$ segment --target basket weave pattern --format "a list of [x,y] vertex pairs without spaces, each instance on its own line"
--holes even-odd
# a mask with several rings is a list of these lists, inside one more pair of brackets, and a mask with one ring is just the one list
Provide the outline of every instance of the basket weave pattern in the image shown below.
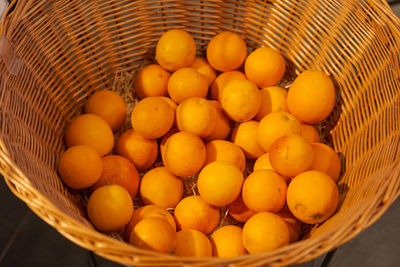
[[[400,166],[399,162],[400,126],[400,55],[400,23],[384,0],[326,0],[216,1],[98,0],[90,1],[68,0],[47,1],[43,0],[13,0],[14,10],[5,15],[1,25],[1,33],[11,44],[13,55],[24,63],[17,75],[10,73],[5,59],[0,64],[0,170],[11,190],[30,206],[32,210],[70,240],[107,258],[124,264],[172,266],[186,264],[210,265],[234,263],[244,265],[288,265],[312,259],[347,241],[380,217],[400,193]],[[181,258],[139,249],[96,231],[85,218],[85,200],[80,192],[66,188],[57,176],[56,169],[58,158],[64,149],[63,134],[66,124],[79,112],[87,96],[95,90],[112,87],[114,74],[121,69],[127,72],[135,71],[153,60],[155,44],[164,30],[183,27],[195,38],[200,56],[204,54],[206,44],[217,32],[234,31],[244,37],[250,50],[260,46],[270,46],[282,52],[288,63],[287,81],[305,69],[320,69],[331,75],[337,87],[337,104],[332,114],[321,127],[326,142],[330,142],[341,156],[344,171],[339,184],[341,200],[337,214],[321,225],[314,226],[306,239],[269,253],[245,256],[229,260],[216,258],[198,259]]]

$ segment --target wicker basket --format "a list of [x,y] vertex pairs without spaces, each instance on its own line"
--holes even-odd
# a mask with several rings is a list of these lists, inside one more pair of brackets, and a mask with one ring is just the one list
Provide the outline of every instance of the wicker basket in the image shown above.
[[[0,170],[11,190],[39,216],[71,241],[104,257],[124,264],[154,266],[235,264],[242,265],[287,265],[310,260],[346,242],[379,218],[400,193],[399,145],[400,141],[400,85],[399,81],[400,67],[399,49],[400,45],[400,23],[384,0],[327,0],[215,1],[101,0],[86,1],[72,0],[19,0],[12,3],[1,23],[0,62]],[[161,33],[169,28],[184,28],[194,36],[200,53],[204,53],[206,43],[216,33],[227,30],[236,32],[245,38],[250,49],[260,46],[271,46],[283,52],[289,66],[288,79],[305,69],[318,68],[331,75],[337,84],[337,105],[326,123],[321,124],[325,137],[341,155],[344,169],[339,185],[341,197],[338,213],[323,224],[313,226],[306,239],[269,253],[245,256],[233,259],[205,258],[201,259],[181,258],[139,249],[95,230],[85,217],[85,201],[80,192],[67,189],[57,176],[56,167],[59,156],[63,149],[63,132],[68,121],[79,112],[87,96],[95,90],[112,87],[116,71],[133,72],[153,59],[155,44]]]

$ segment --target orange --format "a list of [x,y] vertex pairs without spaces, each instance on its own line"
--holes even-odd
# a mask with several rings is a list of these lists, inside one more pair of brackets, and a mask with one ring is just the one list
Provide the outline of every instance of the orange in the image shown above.
[[224,161],[214,161],[205,166],[200,172],[197,181],[197,188],[201,197],[208,203],[212,205],[221,207],[229,204],[233,202],[240,194],[244,178],[242,172],[237,166],[230,162]]
[[337,153],[329,146],[325,144],[319,143],[311,143],[312,148],[314,153],[314,159],[312,164],[310,170],[316,170],[325,173],[331,177],[336,183],[340,175],[341,169],[341,162],[339,157]]
[[215,161],[226,161],[230,162],[234,164],[244,173],[245,167],[245,156],[243,152],[240,147],[229,141],[223,140],[215,140],[206,144],[206,160],[205,165]]
[[254,164],[253,171],[266,169],[267,170],[274,170],[270,162],[269,157],[269,152],[265,153],[259,157],[257,159]]
[[169,97],[163,96],[159,97],[161,98],[167,102],[174,111],[175,112],[177,108],[178,105]]
[[58,172],[61,178],[65,184],[72,188],[77,189],[81,189],[86,188],[96,183],[99,179],[101,175],[103,168],[103,164],[99,154],[92,147],[85,145],[76,145],[78,146],[73,146],[68,149],[62,154],[58,163]]
[[282,55],[277,51],[271,48],[267,47],[260,47],[253,51],[246,59],[244,67],[245,73],[249,80],[256,84],[260,88],[276,85],[282,78],[285,72],[285,61]]
[[191,257],[212,257],[212,246],[210,240],[202,232],[192,229],[185,229],[177,232],[177,246],[175,250],[174,249],[174,254],[178,256]]
[[302,136],[310,143],[320,142],[320,137],[318,131],[314,126],[302,123],[300,125],[300,135]]
[[142,136],[132,129],[131,129],[124,132],[119,138],[116,145],[116,153],[123,156],[131,161],[140,172],[147,170],[151,166],[152,166],[156,159],[158,154],[158,146],[156,140],[148,139]]
[[177,244],[177,235],[175,231],[167,221],[161,218],[157,217],[147,217],[137,223],[134,227],[130,234],[129,243],[137,247],[151,250],[163,253],[171,253],[175,248]]
[[199,73],[207,80],[209,86],[212,84],[216,77],[216,71],[210,66],[206,60],[206,59],[200,57],[196,57],[192,64],[191,63],[190,67],[195,69]]
[[213,248],[213,255],[217,257],[226,258],[232,258],[240,256],[247,254],[247,252],[243,244],[242,235],[242,228],[238,226],[232,225],[229,225],[218,228],[210,237]]
[[261,103],[261,95],[259,90],[254,84],[247,80],[241,79],[243,80],[234,80],[230,82],[226,85],[222,91],[220,100],[222,108],[228,116],[233,120],[239,122],[243,122],[248,121],[255,117],[259,111]]
[[146,138],[151,139],[155,139],[160,137],[166,134],[171,128],[173,124],[175,115],[173,110],[169,104],[164,100],[160,97],[146,97],[136,104],[132,111],[131,116],[131,121],[133,129],[139,134]]
[[206,52],[208,61],[211,66],[215,69],[222,72],[235,70],[240,67],[243,63],[247,55],[247,49],[245,41],[241,37],[235,33],[231,32],[223,32],[216,35],[209,41]]
[[130,221],[129,222],[126,226],[124,232],[124,239],[128,241],[129,241],[129,237],[132,230],[137,223],[143,219],[147,217],[159,217],[167,221],[176,232],[176,224],[173,216],[166,210],[157,206],[153,205],[147,205],[139,208],[134,211]]
[[215,127],[217,114],[215,108],[209,101],[204,98],[197,97],[193,97],[185,100],[179,104],[176,113],[176,117],[177,125],[180,131],[186,131],[197,135],[202,138],[207,136],[211,134]]
[[99,116],[94,114],[85,114],[77,117],[69,124],[66,130],[65,135],[65,143],[67,147],[78,145],[86,145],[90,146],[96,150],[101,156],[109,153],[112,149],[114,144],[114,140],[113,133],[108,123],[103,119]]
[[163,33],[157,43],[156,48],[156,59],[161,66],[165,69],[170,71],[174,71],[183,67],[187,67],[194,61],[196,53],[196,46],[195,42],[193,38],[190,34],[183,30],[178,29],[174,29]]
[[246,222],[249,218],[255,214],[257,213],[255,212],[250,210],[245,204],[241,195],[240,195],[237,199],[228,206],[229,211],[228,211],[230,216],[231,215],[236,221],[241,222]]
[[133,203],[129,192],[119,185],[107,185],[97,189],[90,195],[87,206],[87,212],[90,220],[96,228],[102,231],[107,232],[119,230],[129,222],[133,213]]
[[272,146],[269,153],[269,157],[271,164],[275,171],[282,175],[289,177],[293,177],[305,171],[309,170],[312,164],[314,159],[314,155],[313,150],[311,146],[302,136],[295,134],[287,136],[283,136],[276,141]]
[[179,132],[169,137],[165,145],[163,159],[164,164],[170,172],[177,176],[182,177],[193,175],[200,171],[203,166],[205,162],[206,156],[206,151],[205,146],[202,140],[197,136],[188,132]]
[[164,155],[165,145],[169,137],[170,137],[174,134],[179,132],[180,131],[176,128],[171,128],[171,129],[167,134],[163,136],[160,142],[160,154],[162,158],[163,162],[164,160]]
[[287,90],[283,88],[279,87],[267,87],[260,90],[261,96],[261,104],[260,109],[258,113],[255,118],[255,119],[259,121],[268,114],[272,112],[281,111],[288,111],[287,102]]
[[336,99],[335,96],[335,87],[330,77],[321,71],[312,70],[308,70],[301,73],[294,81],[288,92],[288,96],[287,100],[289,111],[301,121],[310,124],[314,124],[322,121],[327,118],[332,111],[334,107]]
[[159,65],[155,64],[151,64],[146,66],[139,71],[136,75],[134,83],[134,89],[139,98],[143,98],[151,96],[166,96],[168,92],[167,91],[167,86],[170,75],[170,73],[164,69]]
[[242,197],[245,204],[250,210],[257,212],[269,211],[270,212],[278,212],[284,207],[286,199],[287,184],[283,178],[275,172],[270,170],[259,170],[255,171],[248,176],[244,182],[242,192]]
[[210,141],[220,139],[224,139],[228,138],[231,131],[232,125],[232,121],[228,118],[227,118],[222,109],[221,105],[218,101],[212,100],[208,101],[213,105],[216,111],[216,121],[215,126],[212,132],[205,139],[206,141]]
[[99,90],[90,96],[86,102],[84,108],[85,113],[96,114],[103,118],[110,126],[113,131],[116,131],[121,128],[125,120],[127,111],[125,102],[120,95],[113,91],[109,90]]
[[283,219],[277,215],[273,213],[267,212],[261,212],[251,217],[245,224],[243,228],[243,242],[246,249],[250,254],[253,254],[267,252],[274,250],[289,244],[290,237],[289,236],[289,231],[287,225]]
[[141,181],[140,190],[141,198],[145,204],[152,204],[164,208],[171,208],[175,207],[178,202],[182,199],[183,193],[183,184],[181,179],[177,177],[172,174],[164,167],[157,167],[147,172],[143,177]]
[[211,86],[210,92],[211,96],[212,99],[219,100],[223,89],[230,81],[235,80],[243,79],[247,79],[244,73],[243,73],[239,71],[231,71],[227,72],[224,72],[217,76],[217,77],[214,81]]
[[319,171],[306,171],[293,178],[288,187],[287,196],[287,203],[290,210],[295,217],[301,221],[308,224],[315,224],[320,223],[326,220],[334,213],[338,205],[339,196],[338,187],[331,177]]
[[216,227],[218,225],[220,216],[219,211],[216,207],[210,205],[206,202],[199,196],[189,196],[182,199],[177,205],[175,209],[174,214],[175,220],[179,229],[183,230],[188,229],[192,229],[197,230],[201,232],[206,235],[210,234]]
[[281,217],[286,223],[288,227],[290,239],[290,243],[292,243],[298,240],[300,235],[301,230],[301,226],[300,221],[296,219],[289,209],[290,208],[284,207],[281,211],[276,214]]
[[121,156],[115,155],[109,155],[102,158],[103,166],[103,170],[100,178],[92,187],[92,192],[98,188],[106,185],[115,184],[119,185],[126,189],[133,199],[136,195],[138,190],[139,184],[139,175],[134,165],[127,159]]
[[208,83],[206,79],[198,72],[194,68],[185,67],[187,68],[182,68],[174,72],[171,76],[168,82],[168,93],[170,97],[174,101],[179,104],[186,99],[193,97],[206,97],[208,93]]
[[292,115],[286,112],[281,111],[270,113],[263,118],[260,122],[257,131],[257,140],[261,147],[267,152],[271,149],[270,148],[275,141],[281,137],[292,134],[300,134],[300,122]]
[[249,121],[241,123],[233,130],[232,135],[232,139],[233,143],[240,147],[244,151],[246,158],[251,159],[255,159],[261,156],[264,152],[263,148],[259,144],[257,141],[257,137],[258,121]]

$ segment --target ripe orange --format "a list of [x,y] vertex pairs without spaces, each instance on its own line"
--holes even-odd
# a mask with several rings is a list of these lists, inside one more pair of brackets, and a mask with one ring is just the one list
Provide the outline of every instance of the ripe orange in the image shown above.
[[232,121],[228,118],[227,118],[222,109],[221,105],[218,101],[212,100],[208,101],[213,105],[216,111],[216,121],[215,126],[213,130],[210,135],[209,135],[204,139],[207,141],[218,140],[218,139],[222,140],[228,138],[229,135],[231,131],[232,125]]
[[130,194],[122,187],[118,185],[108,185],[99,188],[90,195],[87,206],[87,212],[90,220],[96,228],[102,231],[107,232],[119,230],[129,222],[133,213],[133,203]]
[[196,57],[192,64],[189,66],[197,71],[207,80],[209,86],[212,84],[216,77],[216,71],[210,66],[206,60],[206,59],[200,57]]
[[287,225],[283,219],[277,215],[273,213],[267,212],[261,212],[251,217],[245,224],[243,228],[243,242],[244,246],[250,254],[253,254],[267,252],[277,249],[288,244],[289,244],[289,231]]
[[232,135],[232,142],[238,146],[244,151],[246,158],[251,159],[255,159],[261,156],[264,152],[263,148],[262,148],[257,141],[257,137],[258,121],[249,121],[241,123],[233,130]]
[[206,165],[212,162],[217,161],[227,161],[235,164],[243,173],[245,169],[245,156],[243,152],[240,147],[229,141],[223,140],[215,140],[206,144]]
[[114,140],[113,133],[108,123],[103,119],[99,116],[94,114],[85,114],[79,116],[72,121],[68,126],[65,133],[65,143],[67,147],[78,145],[86,145],[90,146],[96,150],[101,156],[109,153],[112,149],[114,144]]
[[212,246],[210,240],[202,232],[192,229],[186,229],[178,232],[177,235],[177,246],[175,250],[174,249],[174,254],[178,256],[193,257],[212,257]]
[[140,172],[147,170],[155,161],[157,157],[158,153],[158,146],[156,140],[148,139],[142,136],[132,129],[131,129],[124,132],[119,138],[116,145],[116,153],[123,156],[131,161]]
[[259,121],[268,114],[272,112],[281,111],[288,111],[287,102],[287,90],[283,88],[279,87],[267,87],[260,90],[261,96],[261,104],[260,109],[258,113],[255,118],[255,119]]
[[302,136],[295,134],[287,136],[283,136],[274,143],[270,149],[269,154],[269,158],[272,166],[275,171],[282,175],[289,177],[293,177],[305,171],[309,170],[312,164],[314,159],[314,155],[313,150],[311,146]]
[[239,71],[230,71],[228,72],[224,72],[219,75],[214,81],[211,86],[210,94],[212,99],[219,100],[223,89],[230,81],[242,79],[247,79],[244,73],[243,73]]
[[131,121],[133,129],[139,134],[146,138],[151,139],[155,139],[160,137],[166,134],[171,128],[173,124],[174,120],[174,111],[167,102],[160,97],[146,97],[136,104],[132,111],[131,116]]
[[301,73],[294,81],[288,92],[288,96],[287,100],[289,111],[301,121],[307,123],[312,124],[320,122],[327,118],[333,109],[336,101],[334,85],[330,77],[321,71],[312,70],[308,70]]
[[160,154],[163,161],[164,161],[164,152],[166,143],[169,138],[170,137],[174,134],[179,132],[179,129],[175,128],[171,128],[171,129],[167,134],[163,136],[160,142]]
[[127,111],[125,103],[121,96],[115,92],[110,90],[99,90],[90,96],[86,102],[84,108],[85,113],[96,114],[103,118],[110,126],[113,131],[115,131],[121,128],[125,120]]
[[261,103],[261,95],[259,90],[254,84],[247,80],[241,79],[243,80],[234,80],[230,82],[226,85],[222,91],[220,100],[222,108],[228,116],[233,120],[239,122],[243,122],[248,121],[255,117],[259,111]]
[[89,187],[96,183],[99,179],[101,175],[103,168],[103,164],[99,154],[92,147],[85,145],[77,145],[69,148],[62,154],[58,163],[58,172],[61,178],[65,184],[72,188],[77,189],[81,189]]
[[301,226],[300,221],[296,219],[289,209],[290,208],[284,207],[281,211],[276,214],[281,217],[286,223],[288,227],[290,239],[290,243],[297,241],[299,238],[301,230]]
[[202,140],[197,136],[188,132],[179,132],[169,137],[165,145],[163,156],[163,160],[164,164],[168,169],[172,173],[180,177],[184,177],[196,174],[203,166],[205,162],[206,156],[206,151],[205,146]]
[[245,180],[243,186],[242,193],[242,197],[245,204],[250,210],[258,212],[268,211],[271,212],[278,212],[284,207],[286,199],[287,184],[283,178],[275,172],[270,170],[258,170],[250,174]]
[[229,215],[231,215],[236,221],[241,222],[246,222],[249,218],[255,214],[257,213],[255,212],[250,210],[245,204],[241,195],[237,198],[237,199],[228,206],[229,211]]
[[179,104],[186,99],[193,97],[206,97],[208,92],[208,83],[206,79],[198,72],[194,68],[185,67],[187,68],[182,68],[174,72],[171,76],[168,82],[168,93],[172,100]]
[[151,96],[165,96],[168,94],[167,90],[167,86],[170,75],[170,73],[157,64],[152,64],[146,66],[139,71],[136,75],[134,83],[134,89],[139,98],[143,98]]
[[242,235],[242,228],[238,226],[232,225],[229,225],[218,228],[210,237],[210,240],[213,247],[213,255],[217,257],[226,258],[232,258],[240,256],[247,254],[247,252],[243,244]]
[[286,112],[281,111],[270,113],[263,118],[260,122],[257,131],[257,140],[260,145],[265,151],[265,152],[269,152],[270,148],[274,142],[280,138],[280,137],[292,134],[300,134],[300,122],[292,115]]
[[290,210],[296,218],[305,223],[312,224],[321,223],[330,217],[335,211],[338,205],[339,195],[337,186],[331,177],[319,171],[306,171],[293,178],[288,187],[287,196],[287,203]]
[[186,131],[194,134],[199,136],[199,137],[203,138],[211,134],[215,127],[217,115],[216,111],[214,107],[209,101],[204,98],[197,97],[193,97],[187,99],[180,103],[176,111],[176,117],[177,125],[180,131]]
[[199,196],[189,196],[182,199],[177,205],[175,209],[174,214],[175,220],[179,229],[183,230],[188,229],[192,229],[197,230],[201,232],[206,235],[210,234],[216,227],[218,225],[220,216],[219,211],[216,207],[210,205],[206,202]]
[[141,198],[145,204],[152,204],[164,208],[171,208],[175,207],[178,202],[182,199],[183,193],[183,184],[181,179],[177,177],[172,174],[164,167],[157,167],[147,172],[143,177],[141,181],[140,190]]
[[193,38],[190,34],[183,30],[178,29],[174,29],[163,33],[158,42],[156,46],[156,59],[161,66],[165,69],[170,71],[174,71],[180,69],[180,68],[189,66],[194,61],[196,53],[196,46],[195,42]]
[[221,207],[229,204],[233,202],[240,194],[241,189],[243,182],[243,174],[237,166],[230,162],[224,161],[214,161],[205,166],[200,172],[197,181],[197,187],[200,195],[203,200],[212,205]]
[[244,67],[246,76],[251,81],[261,88],[276,85],[282,78],[285,72],[286,67],[284,58],[279,52],[271,48],[267,47],[260,47],[253,51],[246,59]]
[[254,164],[253,171],[266,169],[267,170],[274,170],[270,162],[269,157],[269,152],[265,153],[259,157],[257,159]]
[[336,182],[340,176],[341,168],[341,162],[339,157],[337,153],[329,146],[325,144],[319,143],[311,143],[312,148],[314,153],[314,159],[312,164],[309,170],[316,170],[327,174]]
[[223,32],[214,36],[209,42],[207,48],[207,59],[210,65],[215,69],[222,72],[235,70],[240,67],[243,63],[247,55],[247,49],[245,41],[241,37],[235,33],[231,32]]
[[300,135],[306,139],[309,143],[313,143],[320,142],[320,138],[319,134],[317,130],[314,126],[302,123],[300,125]]
[[134,165],[127,159],[121,156],[115,155],[109,155],[102,158],[103,166],[103,170],[100,179],[91,187],[92,191],[93,191],[100,187],[112,184],[120,185],[121,186],[128,191],[133,199],[136,195],[138,190],[139,184],[139,175]]

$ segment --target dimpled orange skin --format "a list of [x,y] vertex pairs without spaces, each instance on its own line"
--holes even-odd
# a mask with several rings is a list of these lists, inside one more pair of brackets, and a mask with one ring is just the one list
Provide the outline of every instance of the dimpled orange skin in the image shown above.
[[170,137],[174,134],[179,132],[179,129],[178,129],[174,127],[174,128],[171,129],[167,134],[163,136],[160,142],[160,154],[163,161],[164,161],[164,152],[166,143],[169,137]]
[[231,215],[236,221],[241,222],[245,222],[252,216],[256,214],[256,212],[250,210],[245,204],[243,200],[241,194],[237,199],[228,206],[229,211],[229,215]]
[[121,156],[117,155],[109,155],[102,158],[103,166],[103,170],[100,178],[91,188],[92,192],[93,191],[100,187],[112,184],[116,184],[121,186],[128,191],[132,198],[136,196],[139,186],[139,175],[134,165],[127,159]]
[[170,97],[174,101],[179,104],[186,99],[193,97],[200,97],[205,98],[208,93],[208,83],[206,79],[198,72],[192,68],[187,67],[179,69],[172,74],[168,82],[168,93]]
[[270,170],[274,170],[272,166],[271,165],[269,158],[269,153],[266,153],[257,158],[257,160],[255,162],[253,167],[253,171],[265,169]]
[[284,58],[279,52],[271,48],[265,47],[260,47],[254,51],[247,57],[244,65],[245,73],[248,79],[254,83],[259,87],[262,88],[276,85],[282,78],[285,72],[286,67]]
[[175,250],[174,249],[174,254],[178,256],[191,257],[212,257],[212,246],[210,240],[202,232],[192,229],[181,230],[181,231],[177,232],[177,246]]
[[282,218],[275,214],[270,212],[260,212],[251,217],[245,224],[243,228],[243,243],[247,251],[252,254],[267,252],[274,250],[289,244],[290,237],[289,236],[289,231],[287,225]]
[[134,89],[136,93],[141,99],[146,97],[153,96],[164,96],[168,95],[167,86],[170,75],[170,73],[157,64],[152,64],[146,66],[140,70],[137,74],[135,78],[134,85]]
[[232,132],[232,142],[238,146],[244,151],[246,158],[251,159],[255,159],[262,155],[264,152],[263,148],[259,144],[257,140],[257,136],[258,122],[256,121],[248,121],[239,124]]
[[313,150],[311,146],[302,136],[295,134],[287,136],[284,136],[278,139],[272,146],[269,153],[270,162],[275,171],[282,175],[289,177],[293,177],[305,171],[309,170],[313,162],[314,158],[314,154]]
[[300,221],[296,218],[295,217],[287,207],[284,207],[282,210],[277,213],[277,215],[281,217],[286,223],[288,227],[290,238],[290,243],[292,243],[298,240],[300,235],[301,230],[301,226]]
[[125,102],[120,95],[113,91],[109,90],[99,90],[89,97],[85,104],[84,109],[85,113],[90,113],[98,115],[104,119],[110,126],[113,131],[116,131],[121,128],[125,120],[127,111]]
[[186,132],[179,132],[172,135],[167,141],[165,145],[163,156],[163,160],[164,164],[168,169],[172,173],[180,177],[184,177],[196,174],[198,172],[199,172],[204,165],[206,158],[206,151],[205,146],[202,140],[197,136],[193,134]]
[[210,236],[210,240],[213,247],[213,255],[217,257],[226,258],[232,258],[241,256],[247,254],[247,252],[243,244],[242,235],[242,228],[238,226],[232,225],[227,225],[219,228]]
[[283,88],[279,87],[267,87],[260,90],[261,96],[261,104],[260,109],[258,113],[255,118],[255,119],[259,121],[268,114],[272,112],[281,111],[288,111],[287,102],[287,90]]
[[114,144],[114,138],[113,133],[108,123],[104,119],[97,115],[93,114],[85,114],[79,116],[72,121],[68,126],[65,133],[65,143],[68,148],[75,145],[87,145],[93,148],[102,156],[109,153],[112,149]]
[[234,80],[228,83],[224,88],[221,94],[220,102],[223,109],[227,115],[231,119],[237,122],[243,122],[248,121],[255,117],[259,111],[261,103],[261,94],[258,88],[254,84],[247,80],[241,79],[243,80]]
[[192,97],[194,98],[189,98],[180,103],[176,111],[176,120],[179,131],[186,131],[194,134],[202,138],[203,138],[211,134],[215,127],[217,120],[217,113],[215,108],[209,101],[204,98],[196,97]]
[[163,253],[171,253],[175,248],[177,244],[177,235],[175,231],[167,221],[161,218],[157,217],[147,217],[137,223],[131,232],[129,240],[129,243],[137,247],[151,250]]
[[328,174],[336,183],[340,175],[341,169],[341,162],[339,157],[337,153],[329,146],[325,144],[319,143],[311,143],[314,153],[314,159],[312,164],[309,170],[316,170]]
[[181,179],[175,176],[169,172],[167,168],[163,167],[157,167],[149,171],[142,177],[140,189],[141,198],[145,204],[152,204],[158,206],[162,208],[171,208],[175,207],[178,202],[182,199],[183,193],[183,184]]
[[257,140],[260,145],[264,150],[265,152],[269,152],[270,148],[275,141],[281,137],[292,134],[300,134],[300,122],[294,116],[289,113],[281,111],[270,113],[263,118],[260,122],[258,126],[257,133]]
[[310,124],[314,124],[322,121],[327,118],[333,109],[336,101],[334,85],[330,77],[321,71],[308,70],[301,73],[294,81],[288,92],[288,105],[289,111],[301,121]]
[[245,169],[245,156],[243,152],[240,147],[229,141],[223,140],[215,140],[206,144],[206,160],[205,165],[215,161],[227,161],[235,164],[243,173]]
[[207,59],[210,65],[215,69],[222,72],[232,71],[240,67],[243,63],[247,55],[247,47],[245,42],[240,36],[235,33],[231,32],[223,32],[214,36],[209,42],[207,48]]
[[336,210],[338,205],[339,197],[338,187],[331,177],[319,171],[306,171],[293,178],[288,187],[287,196],[287,203],[290,210],[295,217],[301,221],[308,224],[313,224],[320,223],[328,219]]
[[58,172],[61,178],[65,184],[72,188],[77,189],[81,189],[86,188],[93,185],[100,179],[103,167],[103,164],[99,154],[92,147],[85,145],[78,145],[69,148],[62,154],[58,163]]
[[210,135],[208,135],[205,139],[206,141],[219,140],[227,139],[230,135],[233,122],[225,115],[219,102],[214,100],[210,100],[209,102],[213,105],[216,111],[216,121],[215,126],[213,130]]
[[191,65],[195,58],[196,52],[196,46],[195,42],[193,38],[190,34],[185,31],[177,29],[173,29],[166,32],[160,37],[156,46],[156,59],[161,66],[165,69],[171,71],[175,71],[181,68],[186,67]]
[[124,188],[118,185],[109,185],[98,188],[90,195],[87,206],[87,211],[89,219],[94,225],[98,229],[105,232],[109,232],[118,230],[125,226],[130,220],[134,210],[131,196]]
[[250,210],[257,212],[262,212],[266,211],[273,212],[277,212],[281,210],[285,205],[286,197],[287,185],[284,179],[280,175],[273,171],[269,170],[258,170],[250,174],[246,179],[243,185],[242,193],[242,197],[245,204]]
[[247,79],[244,73],[243,73],[239,71],[230,71],[228,72],[224,72],[217,76],[217,77],[214,81],[211,86],[210,93],[212,99],[219,100],[223,89],[230,81],[235,80],[243,79]]
[[141,172],[146,170],[152,166],[156,159],[158,154],[158,146],[156,140],[148,139],[142,136],[136,132],[132,129],[131,129],[124,132],[119,138],[116,145],[116,153],[130,160],[135,166]]
[[176,207],[174,213],[174,217],[177,224],[178,229],[184,230],[185,229],[194,229],[199,231],[206,235],[210,234],[216,227],[218,225],[220,216],[219,211],[216,207],[210,205],[206,202],[199,196],[188,196],[180,201]]
[[309,143],[313,143],[320,142],[320,137],[318,131],[314,126],[302,123],[300,125],[300,135],[304,137]]
[[200,57],[196,57],[192,64],[191,63],[190,67],[193,68],[199,72],[207,81],[209,86],[212,84],[216,77],[216,71],[210,66],[206,60],[206,59]]
[[131,121],[133,129],[139,134],[146,138],[151,139],[155,139],[160,137],[166,134],[171,128],[173,124],[175,116],[174,112],[170,105],[164,100],[160,97],[147,97],[138,102],[132,111],[131,116]]

